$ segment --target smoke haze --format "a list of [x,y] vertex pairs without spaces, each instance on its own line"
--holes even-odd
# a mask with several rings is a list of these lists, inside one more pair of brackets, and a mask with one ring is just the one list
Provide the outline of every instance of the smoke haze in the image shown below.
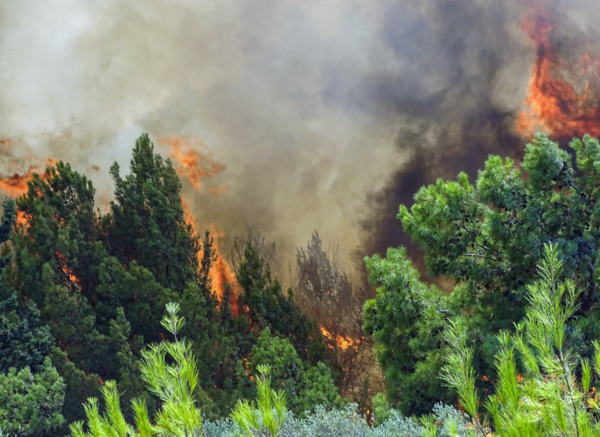
[[109,198],[112,186],[106,171],[115,160],[126,170],[136,137],[148,131],[160,152],[169,157],[164,138],[187,136],[224,168],[202,183],[199,190],[184,179],[184,194],[201,230],[214,224],[226,234],[222,245],[226,250],[234,234],[243,234],[245,220],[279,243],[285,256],[293,260],[295,247],[304,244],[315,227],[326,242],[339,242],[347,262],[409,241],[395,218],[399,203],[410,204],[418,187],[439,177],[451,178],[464,169],[473,177],[490,153],[519,156],[526,141],[515,132],[515,119],[526,97],[535,51],[520,22],[529,9],[543,5],[548,16],[561,20],[560,35],[596,35],[597,11],[586,1],[555,2],[472,0],[325,0],[321,1],[263,0],[102,0],[0,0],[0,137],[13,143],[1,149],[0,177],[24,172],[49,158],[65,160],[93,179],[102,204]]

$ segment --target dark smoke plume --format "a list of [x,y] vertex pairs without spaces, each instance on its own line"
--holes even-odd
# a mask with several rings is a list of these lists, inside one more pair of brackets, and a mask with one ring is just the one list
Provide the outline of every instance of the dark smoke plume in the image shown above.
[[396,216],[399,204],[412,205],[414,193],[423,185],[433,183],[437,178],[454,179],[460,171],[467,171],[472,181],[490,153],[511,156],[520,155],[524,140],[514,132],[515,110],[527,79],[528,58],[523,53],[522,43],[511,34],[519,24],[514,22],[516,14],[509,12],[509,2],[455,1],[429,2],[428,7],[407,17],[405,7],[399,4],[389,9],[382,35],[399,58],[408,60],[413,67],[384,76],[372,77],[366,95],[373,105],[398,115],[402,122],[395,140],[395,147],[407,156],[407,161],[390,177],[385,188],[370,195],[369,204],[376,213],[362,224],[367,236],[366,252],[384,253],[387,247],[403,245],[408,247],[412,257],[423,268],[420,254],[403,232]]

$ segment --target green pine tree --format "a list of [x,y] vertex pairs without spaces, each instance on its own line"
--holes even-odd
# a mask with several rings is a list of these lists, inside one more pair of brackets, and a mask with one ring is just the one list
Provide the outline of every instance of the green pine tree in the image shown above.
[[243,437],[253,437],[257,434],[262,435],[267,435],[271,437],[278,437],[282,426],[288,416],[287,403],[285,392],[281,390],[275,391],[271,390],[271,380],[269,376],[272,368],[268,365],[261,365],[257,367],[258,374],[256,380],[257,400],[255,404],[245,400],[239,400],[231,416],[233,421],[238,427]]
[[478,436],[488,436],[490,425],[498,436],[566,436],[589,437],[600,435],[600,423],[597,418],[600,410],[592,383],[600,369],[600,346],[596,340],[590,344],[594,351],[593,360],[583,358],[569,345],[567,324],[577,311],[582,292],[572,278],[564,280],[564,265],[557,244],[545,245],[545,256],[539,264],[539,280],[527,286],[527,299],[529,303],[524,319],[518,326],[516,332],[501,331],[496,337],[500,347],[495,364],[498,372],[497,393],[484,399],[484,416],[480,410],[481,401],[475,388],[476,373],[473,367],[474,348],[469,345],[468,328],[463,319],[453,319],[445,335],[450,347],[443,376],[450,386],[457,390],[461,404],[473,420],[473,429]]
[[401,413],[407,415],[428,413],[437,402],[449,403],[453,399],[448,390],[440,384],[439,373],[445,356],[443,335],[448,304],[448,296],[433,286],[428,286],[419,281],[419,274],[406,257],[406,250],[389,248],[385,259],[377,255],[366,259],[366,263],[370,282],[379,285],[376,299],[369,300],[364,307],[364,329],[367,334],[372,335],[375,343],[374,351],[385,374],[386,396]]
[[[24,309],[19,303],[16,292],[11,283],[9,274],[11,257],[10,252],[0,259],[0,430],[3,434],[24,436],[35,435],[47,435],[61,426],[64,421],[62,413],[64,398],[64,383],[51,363],[49,355],[54,341],[47,326],[40,326],[39,319],[40,313],[33,302],[29,301]],[[4,213],[0,229],[0,244],[5,244],[10,238],[16,217],[14,201],[8,199],[4,204]]]
[[52,365],[51,361],[48,356],[41,367],[35,374],[27,366],[20,370],[12,366],[7,373],[0,373],[0,429],[2,435],[15,436],[31,436],[35,435],[50,436],[65,422],[62,413],[64,397],[64,384],[56,369]]
[[147,134],[143,134],[136,142],[130,166],[130,173],[122,179],[118,163],[113,164],[110,171],[115,184],[115,199],[111,204],[111,213],[105,217],[103,223],[106,233],[106,239],[111,251],[123,265],[128,265],[134,261],[150,271],[156,282],[164,287],[181,292],[189,282],[198,282],[199,271],[198,253],[201,249],[200,241],[185,220],[180,195],[181,183],[170,161],[164,161],[160,155],[154,152],[154,147]]
[[269,266],[249,241],[245,249],[243,260],[238,268],[237,279],[243,291],[241,302],[247,309],[247,315],[254,326],[259,330],[263,330],[268,327],[273,334],[288,339],[302,359],[314,364],[326,358],[326,348],[321,335],[314,321],[310,319],[294,301],[292,290],[288,289],[288,295],[285,297],[278,279],[272,279]]
[[[405,230],[424,251],[429,275],[446,275],[457,284],[451,295],[446,296],[437,289],[420,284],[404,251],[388,251],[388,260],[373,257],[367,260],[372,282],[380,285],[376,299],[365,306],[365,330],[374,336],[381,365],[385,373],[389,399],[394,406],[409,414],[429,412],[436,401],[448,399],[449,394],[433,376],[439,373],[444,348],[439,348],[445,325],[440,320],[449,316],[464,318],[476,345],[473,361],[476,372],[484,376],[477,381],[477,387],[485,393],[493,392],[496,373],[494,358],[500,347],[496,339],[497,333],[523,320],[527,306],[527,286],[534,280],[536,265],[542,257],[544,243],[555,243],[564,262],[563,276],[574,278],[583,291],[578,299],[579,311],[569,323],[573,331],[568,338],[583,356],[591,356],[590,341],[600,337],[600,325],[597,321],[597,268],[600,231],[600,205],[597,201],[600,195],[600,175],[597,168],[600,157],[600,146],[597,140],[585,135],[582,140],[573,140],[570,145],[576,155],[576,170],[571,163],[571,156],[543,135],[538,134],[527,147],[522,165],[518,166],[510,159],[490,156],[474,185],[469,183],[467,175],[462,172],[456,181],[437,183],[420,189],[410,210],[401,205],[399,216]],[[417,374],[428,375],[417,386]]]
[[256,345],[252,348],[252,352],[246,361],[242,372],[247,375],[244,385],[240,389],[247,398],[253,398],[255,387],[250,383],[250,379],[258,377],[260,373],[260,366],[268,365],[272,368],[270,374],[273,387],[282,390],[289,401],[289,407],[296,415],[301,416],[321,405],[327,408],[341,408],[344,404],[332,377],[330,369],[324,363],[320,362],[313,366],[301,360],[289,340],[271,335],[270,329],[266,328],[261,334]]
[[200,437],[203,418],[195,403],[194,391],[198,383],[198,371],[195,358],[191,350],[191,343],[179,337],[186,320],[178,315],[180,308],[178,304],[170,303],[166,305],[167,313],[161,322],[162,326],[173,335],[175,341],[153,344],[143,352],[143,360],[140,367],[144,380],[150,389],[161,401],[161,408],[151,420],[146,404],[141,399],[133,399],[131,402],[135,420],[135,427],[128,423],[121,409],[119,392],[114,381],[108,381],[102,390],[106,407],[106,414],[100,414],[97,398],[90,398],[85,405],[88,432],[84,431],[84,422],[76,422],[70,426],[73,437],[121,437],[136,436],[143,437],[157,435]]

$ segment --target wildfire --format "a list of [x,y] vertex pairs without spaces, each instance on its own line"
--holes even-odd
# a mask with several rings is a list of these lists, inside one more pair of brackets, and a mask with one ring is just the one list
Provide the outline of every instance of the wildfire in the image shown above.
[[220,300],[225,294],[225,287],[229,286],[231,290],[231,296],[230,303],[232,307],[233,316],[236,317],[241,313],[241,306],[239,303],[239,297],[241,288],[237,281],[235,273],[225,258],[220,254],[218,243],[224,236],[224,232],[217,230],[214,224],[211,224],[209,229],[213,238],[213,249],[217,255],[217,259],[212,268],[210,273],[211,283]]
[[355,342],[352,338],[338,334],[337,333],[333,334],[326,329],[321,324],[320,329],[323,335],[330,340],[336,343],[339,348],[345,351],[350,347],[354,347]]
[[552,37],[553,23],[539,4],[535,12],[528,15],[523,23],[523,29],[535,45],[536,54],[532,77],[529,84],[529,94],[525,102],[525,109],[518,114],[516,121],[516,131],[523,135],[529,135],[541,129],[558,138],[569,138],[587,133],[597,137],[600,133],[600,82],[598,74],[600,63],[600,56],[587,51],[576,60],[560,58]]
[[26,173],[21,175],[16,173],[11,176],[0,178],[0,188],[3,192],[12,197],[18,197],[23,194],[27,192],[28,188],[27,182],[33,178],[33,174],[39,169],[35,166],[30,166]]
[[[217,255],[217,259],[213,265],[210,274],[211,283],[214,291],[221,302],[225,294],[225,287],[229,285],[231,292],[230,303],[232,307],[233,316],[236,317],[242,312],[239,302],[240,288],[235,273],[225,258],[219,250],[218,242],[224,237],[224,231],[218,231],[215,225],[211,223],[209,230],[213,238],[213,249]],[[197,226],[190,207],[185,198],[182,198],[182,205],[186,222],[191,226],[194,233],[197,234]],[[199,260],[203,259],[201,251],[198,255]]]
[[[0,155],[5,154],[9,154],[8,158],[2,161],[10,162],[8,174],[13,173],[6,176],[0,173],[0,192],[14,198],[18,197],[24,194],[28,191],[28,183],[33,177],[35,173],[40,173],[44,179],[45,175],[42,169],[53,166],[59,161],[49,158],[44,162],[30,164],[24,173],[19,173],[16,168],[16,161],[13,160],[8,149],[14,145],[13,141],[9,139],[2,139],[0,142]],[[17,224],[24,224],[26,220],[22,213],[17,212]],[[30,157],[26,157],[25,160],[30,162],[34,159]]]
[[187,224],[191,227],[194,234],[198,234],[198,230],[196,224],[195,225],[195,220],[190,207],[185,198],[182,198],[182,207],[184,215],[184,218]]
[[[0,191],[1,191],[12,197],[18,197],[27,192],[28,188],[27,184],[33,177],[34,173],[40,173],[41,168],[37,165],[30,165],[26,173],[22,174],[15,173],[11,176],[4,177],[0,177]],[[56,164],[59,161],[48,158],[46,161],[45,166],[50,167]],[[41,176],[45,179],[45,174]]]
[[[158,138],[157,143],[162,146],[169,148],[169,155],[175,163],[174,169],[180,177],[187,178],[195,190],[200,190],[202,186],[202,180],[211,178],[225,171],[225,166],[217,162],[200,139],[192,135],[185,136]],[[237,316],[242,312],[239,303],[240,286],[237,281],[235,273],[219,249],[219,240],[223,239],[224,235],[223,231],[217,230],[216,225],[210,224],[209,229],[213,238],[213,249],[217,256],[210,272],[210,278],[213,289],[220,301],[225,297],[226,286],[229,286],[231,291],[231,303],[233,315]],[[182,206],[186,223],[190,225],[194,233],[198,234],[198,228],[191,208],[185,197],[182,197]],[[220,187],[209,187],[209,193],[213,196],[218,198],[227,192],[227,184]],[[202,260],[202,252],[197,255]]]
[[168,137],[158,139],[157,143],[164,147],[169,147],[169,155],[176,164],[174,169],[180,177],[188,179],[193,187],[198,191],[202,185],[202,179],[210,178],[221,173],[225,170],[225,166],[215,160],[202,141],[198,138],[192,135]]
[[69,268],[68,265],[68,259],[62,254],[58,252],[54,252],[57,260],[57,268],[61,271],[68,277],[71,283],[75,285],[80,286],[79,280]]

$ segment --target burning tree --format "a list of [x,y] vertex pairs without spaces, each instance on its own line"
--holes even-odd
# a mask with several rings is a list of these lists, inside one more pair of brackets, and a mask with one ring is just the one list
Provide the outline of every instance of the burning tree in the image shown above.
[[244,305],[245,313],[253,327],[259,331],[269,329],[275,335],[287,339],[295,349],[298,356],[310,364],[315,365],[325,358],[326,347],[318,330],[315,321],[310,319],[294,301],[292,290],[288,290],[287,296],[283,293],[282,288],[277,278],[272,279],[269,265],[259,254],[250,239],[246,247],[243,260],[238,269],[238,280],[243,292],[240,302]]
[[375,360],[372,354],[372,342],[362,331],[362,317],[361,310],[365,292],[362,288],[357,294],[351,282],[342,267],[338,247],[333,245],[327,253],[323,248],[322,240],[315,229],[306,247],[297,249],[297,297],[301,305],[314,320],[318,323],[325,342],[330,351],[333,367],[339,374],[339,384],[342,394],[358,401],[364,384],[369,384],[364,378],[377,379],[377,374],[373,371]]
[[532,3],[532,8],[523,21],[522,28],[534,44],[535,52],[535,60],[524,110],[518,114],[516,121],[517,131],[523,134],[530,134],[541,129],[557,138],[568,139],[585,132],[597,137],[600,133],[600,104],[597,99],[600,92],[600,79],[597,72],[600,62],[594,42],[587,38],[564,38],[556,15],[550,10],[552,6],[537,1]]
[[[129,401],[135,396],[145,399],[150,410],[158,405],[143,383],[140,367],[141,351],[148,342],[161,342],[165,336],[164,327],[160,325],[162,310],[167,302],[178,303],[187,322],[182,334],[193,342],[193,351],[198,361],[199,383],[194,392],[195,400],[209,419],[228,415],[239,398],[237,388],[247,382],[249,376],[240,371],[240,364],[251,352],[262,330],[269,326],[280,335],[295,339],[298,350],[306,346],[311,351],[311,336],[301,334],[308,325],[296,305],[270,280],[244,303],[245,309],[235,306],[241,297],[232,273],[223,259],[218,257],[217,246],[209,232],[201,241],[185,212],[180,192],[181,183],[173,164],[157,155],[148,135],[138,138],[133,153],[130,175],[122,176],[117,164],[110,170],[115,183],[115,198],[106,214],[102,216],[94,205],[95,188],[87,178],[60,161],[42,175],[34,174],[25,194],[17,200],[17,209],[24,218],[22,229],[14,238],[14,263],[9,280],[19,294],[19,299],[34,301],[41,308],[41,321],[48,326],[56,341],[52,354],[53,363],[66,382],[64,414],[67,421],[84,419],[83,402],[89,397],[98,397],[106,380],[115,380],[124,395],[121,400],[125,414],[132,415]],[[265,304],[268,312],[261,321],[257,315],[263,314]],[[262,266],[256,269],[262,275]]]
[[[201,388],[196,395],[209,414],[222,408],[225,413],[237,399],[210,399],[203,390],[234,391],[224,386],[236,381],[235,360],[226,365],[224,360],[250,349],[239,346],[248,338],[247,324],[234,322],[230,309],[220,304],[213,292],[209,275],[214,259],[210,235],[202,243],[185,220],[179,193],[180,182],[172,165],[155,154],[149,138],[142,135],[134,149],[131,174],[121,179],[117,165],[111,169],[117,189],[109,214],[101,216],[94,210],[94,188],[89,180],[61,162],[41,176],[35,174],[29,184],[28,192],[16,202],[26,220],[24,231],[15,238],[15,282],[21,298],[34,300],[42,309],[42,319],[50,328],[57,342],[54,362],[67,383],[66,417],[70,420],[83,418],[82,400],[97,395],[104,380],[115,379],[126,393],[124,403],[133,396],[146,396],[139,369],[140,350],[147,341],[161,341],[164,331],[159,322],[166,301],[179,302],[190,323],[187,327],[202,360]],[[234,351],[218,348],[216,344],[230,344]],[[199,250],[205,255],[199,260]]]

